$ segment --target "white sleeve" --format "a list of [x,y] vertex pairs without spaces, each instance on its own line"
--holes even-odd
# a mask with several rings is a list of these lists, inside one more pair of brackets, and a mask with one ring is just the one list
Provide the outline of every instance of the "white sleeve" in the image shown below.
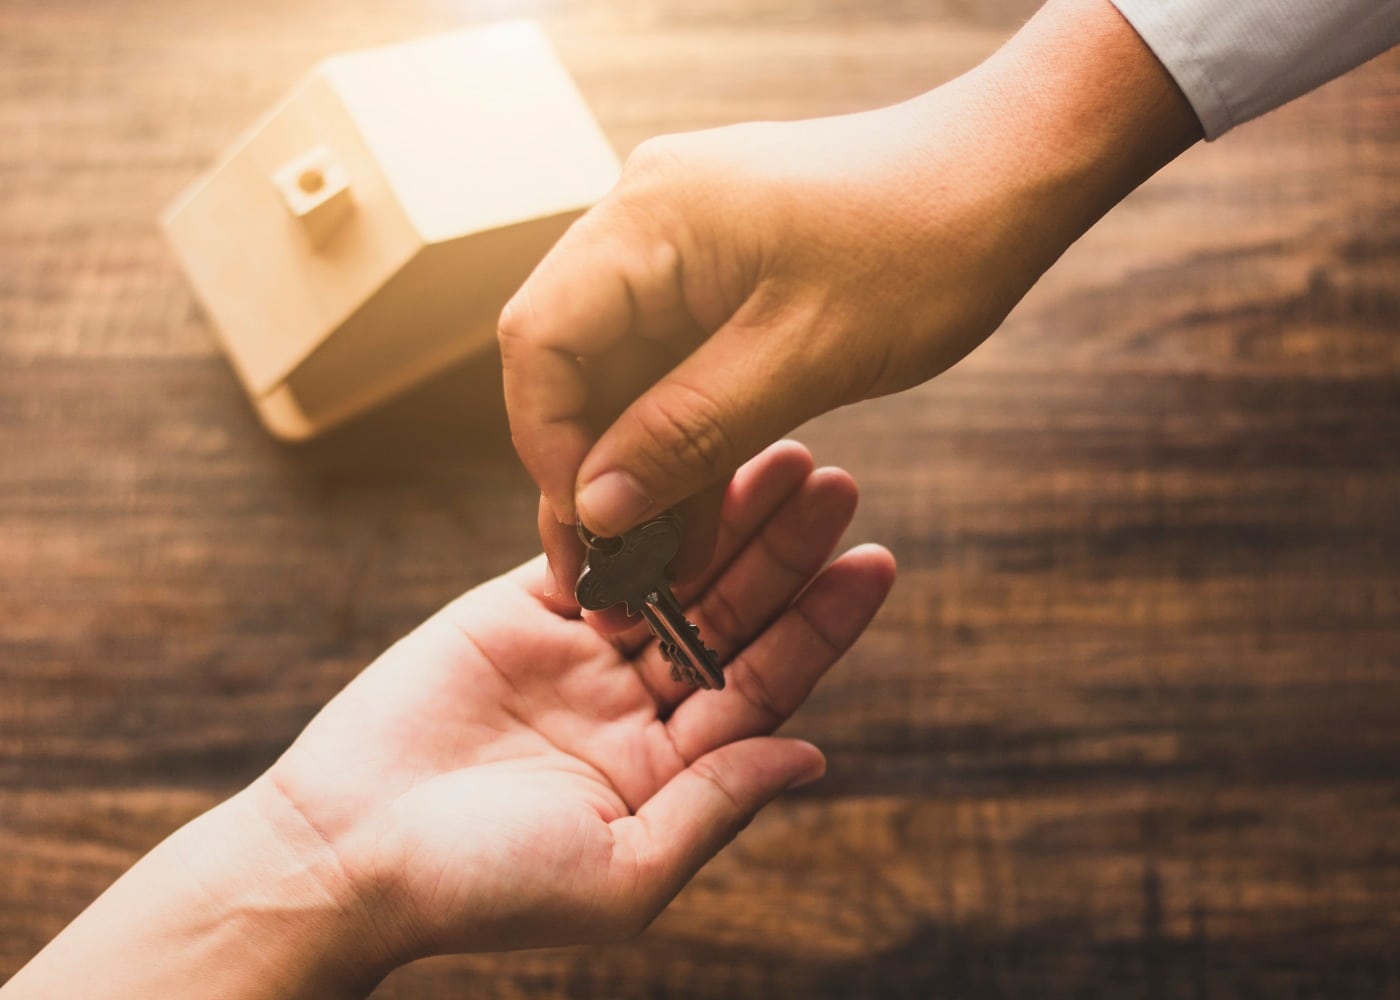
[[1231,128],[1283,104],[1374,57],[1400,42],[1400,0],[1111,0],[1167,69],[1194,108],[1208,139],[1214,139]]

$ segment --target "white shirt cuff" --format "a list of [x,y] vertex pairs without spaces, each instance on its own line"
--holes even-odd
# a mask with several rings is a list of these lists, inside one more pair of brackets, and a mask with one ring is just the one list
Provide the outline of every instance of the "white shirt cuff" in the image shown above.
[[1308,92],[1400,42],[1400,0],[1111,0],[1177,82],[1199,118],[1207,139],[1214,139],[1230,129]]

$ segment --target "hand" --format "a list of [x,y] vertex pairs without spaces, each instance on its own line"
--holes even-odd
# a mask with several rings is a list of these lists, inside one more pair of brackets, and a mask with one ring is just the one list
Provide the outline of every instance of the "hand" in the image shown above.
[[542,600],[543,563],[539,559],[464,595],[386,653],[325,708],[263,780],[294,808],[283,817],[313,829],[335,855],[333,895],[353,909],[380,913],[376,947],[397,962],[429,953],[523,948],[619,938],[639,932],[709,858],[779,792],[823,773],[824,757],[809,743],[767,736],[795,710],[822,674],[858,636],[881,603],[893,578],[893,559],[877,546],[860,547],[820,570],[855,509],[855,484],[839,469],[816,470],[804,448],[788,442],[770,449],[736,475],[725,500],[717,559],[702,580],[679,595],[727,667],[728,686],[721,692],[696,692],[676,683],[643,625],[608,640],[574,616],[558,614]]
[[893,581],[893,559],[879,546],[859,547],[821,569],[855,509],[851,477],[836,469],[814,470],[807,450],[791,442],[774,446],[738,472],[725,498],[716,560],[696,584],[677,593],[727,667],[725,690],[698,693],[676,683],[643,625],[606,639],[574,614],[560,613],[542,595],[543,562],[539,559],[464,595],[386,652],[319,713],[283,757],[253,785],[183,827],[141,860],[0,990],[6,1000],[74,995],[179,1000],[361,997],[397,964],[431,953],[525,948],[618,938],[639,932],[699,869],[773,797],[824,772],[824,757],[808,742],[771,736],[870,621]]
[[1104,211],[1198,136],[1199,125],[1169,77],[1107,0],[1052,0],[1008,46],[977,70],[908,103],[870,112],[810,121],[749,124],[651,140],[634,151],[615,190],[569,230],[508,305],[501,318],[500,339],[512,432],[522,458],[542,490],[541,537],[565,593],[582,557],[571,526],[576,515],[594,532],[614,535],[665,508],[687,501],[688,547],[678,569],[683,578],[705,564],[722,484],[740,462],[807,419],[841,405],[915,386],[953,364],[991,333],[1048,266]]

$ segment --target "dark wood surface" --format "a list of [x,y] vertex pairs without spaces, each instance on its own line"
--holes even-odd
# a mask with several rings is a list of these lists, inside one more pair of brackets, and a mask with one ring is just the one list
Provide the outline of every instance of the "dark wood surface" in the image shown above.
[[[912,393],[824,417],[802,433],[822,461],[849,466],[865,487],[853,538],[882,540],[899,556],[903,576],[877,624],[790,728],[828,749],[830,777],[769,810],[637,941],[613,947],[433,960],[395,974],[376,997],[1400,997],[1400,56],[1397,52],[1171,166],[1074,248],[989,343],[953,372]],[[310,447],[279,447],[260,431],[153,226],[157,210],[323,54],[518,13],[541,17],[620,152],[651,134],[743,119],[832,113],[892,101],[947,79],[992,50],[1035,3],[784,0],[281,2],[0,0],[0,979],[16,968],[146,848],[262,770],[331,694],[378,651],[454,594],[532,554],[534,493],[509,448],[492,364],[461,369]]]

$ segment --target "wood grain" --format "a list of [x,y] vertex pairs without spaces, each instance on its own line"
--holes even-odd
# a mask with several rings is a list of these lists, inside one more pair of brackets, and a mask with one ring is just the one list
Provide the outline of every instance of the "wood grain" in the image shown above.
[[[829,778],[770,809],[637,941],[615,947],[429,960],[390,977],[376,997],[1400,997],[1400,313],[1400,54],[1393,54],[1173,164],[1074,247],[989,343],[951,373],[916,391],[821,418],[802,432],[821,460],[851,467],[865,491],[853,537],[891,545],[903,575],[877,625],[791,726],[831,754]],[[751,118],[824,114],[890,102],[948,79],[997,46],[1035,3],[671,0],[637,4],[415,0],[406,3],[0,0],[0,627],[0,978],[10,973],[151,844],[258,773],[358,667],[448,598],[532,553],[534,493],[511,453],[491,364],[458,370],[313,446],[285,449],[260,431],[155,231],[156,211],[322,55],[518,13],[542,18],[619,152],[655,133]]]

